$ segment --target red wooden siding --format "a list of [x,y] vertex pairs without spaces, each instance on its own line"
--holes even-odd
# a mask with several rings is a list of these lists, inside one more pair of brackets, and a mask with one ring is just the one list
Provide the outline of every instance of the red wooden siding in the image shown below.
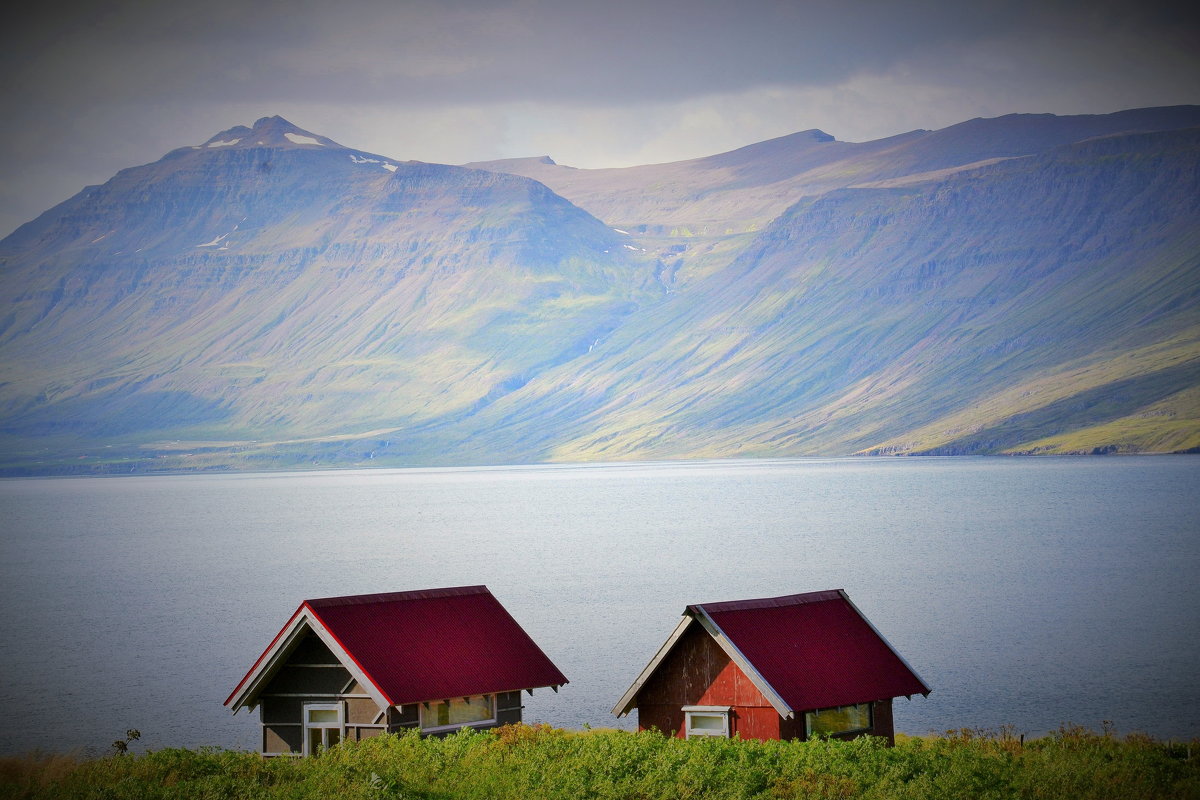
[[729,708],[729,735],[759,739],[806,739],[806,712],[870,703],[872,718],[870,729],[835,734],[840,739],[870,734],[894,741],[892,699],[898,695],[929,694],[929,689],[840,589],[769,598],[687,606],[683,620],[612,710],[619,717],[637,708],[640,729],[654,728],[674,736],[685,736],[686,706]]
[[653,728],[681,738],[684,734],[684,714],[681,708],[686,705],[715,705],[736,707],[730,717],[731,735],[757,739],[780,738],[780,717],[765,697],[728,656],[699,625],[695,624],[690,627],[647,683],[638,693],[639,729]]

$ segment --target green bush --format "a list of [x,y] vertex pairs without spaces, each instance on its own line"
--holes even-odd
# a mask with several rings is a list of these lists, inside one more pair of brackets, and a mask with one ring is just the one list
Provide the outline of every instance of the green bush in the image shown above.
[[1200,798],[1199,744],[1173,745],[1138,735],[1121,737],[1068,726],[1049,737],[1024,743],[1009,731],[954,730],[940,737],[900,737],[894,749],[878,739],[765,742],[705,738],[686,742],[653,732],[632,733],[613,730],[574,732],[543,726],[514,725],[483,733],[463,732],[443,738],[405,734],[345,743],[314,758],[262,758],[255,754],[214,749],[170,749],[89,760],[40,754],[0,760],[0,798],[122,799],[127,798],[343,800],[515,800],[566,798],[592,800],[880,800],[976,798],[1103,800]]

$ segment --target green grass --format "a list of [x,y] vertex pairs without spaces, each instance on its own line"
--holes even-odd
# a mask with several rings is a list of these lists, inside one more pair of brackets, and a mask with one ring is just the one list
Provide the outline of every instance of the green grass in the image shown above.
[[1168,744],[1141,735],[1117,736],[1067,726],[1049,737],[1024,743],[1010,734],[964,730],[927,738],[900,737],[894,749],[873,738],[850,741],[775,742],[671,739],[654,732],[637,733],[609,730],[570,732],[543,726],[517,725],[486,733],[467,732],[441,739],[420,737],[414,733],[345,744],[313,759],[262,759],[254,754],[212,749],[171,749],[88,760],[38,754],[0,760],[0,798],[337,798],[341,800],[404,798],[412,800],[566,798],[605,800],[808,798],[847,800],[856,798],[1070,798],[1074,800],[1141,798],[1200,798],[1200,742]]

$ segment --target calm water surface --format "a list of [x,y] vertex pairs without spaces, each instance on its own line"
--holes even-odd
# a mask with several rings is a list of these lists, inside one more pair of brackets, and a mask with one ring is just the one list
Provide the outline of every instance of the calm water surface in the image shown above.
[[1008,724],[1036,736],[1068,722],[1181,738],[1200,734],[1200,457],[1137,457],[1101,459],[952,459],[725,461],[645,464],[0,481],[0,702],[7,711],[0,752],[81,747],[98,752],[133,726],[148,747],[213,745],[255,749],[257,716],[228,714],[222,701],[303,598],[485,583],[572,681],[557,694],[542,689],[526,700],[526,719],[568,727],[621,725],[608,711],[679,620],[684,605],[842,587],[934,690],[930,697],[896,701],[896,729],[911,733]]

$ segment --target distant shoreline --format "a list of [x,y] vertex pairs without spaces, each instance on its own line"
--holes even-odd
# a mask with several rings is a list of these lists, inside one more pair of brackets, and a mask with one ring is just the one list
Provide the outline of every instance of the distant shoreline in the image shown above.
[[869,455],[737,456],[725,458],[697,459],[691,458],[669,459],[581,461],[555,461],[520,463],[468,463],[456,464],[414,463],[326,463],[318,461],[289,463],[284,465],[256,464],[252,466],[238,466],[225,462],[193,467],[165,466],[147,469],[141,465],[155,461],[152,457],[136,462],[94,462],[43,467],[18,464],[0,467],[0,479],[15,478],[143,477],[152,476],[233,475],[324,472],[329,471],[410,470],[453,470],[555,467],[593,467],[619,465],[676,464],[736,462],[851,460],[882,461],[894,460],[969,459],[1001,460],[1006,459],[1077,459],[1200,455],[1200,447],[1168,452],[1106,452],[982,454],[978,453],[947,454],[937,453],[921,454]]

